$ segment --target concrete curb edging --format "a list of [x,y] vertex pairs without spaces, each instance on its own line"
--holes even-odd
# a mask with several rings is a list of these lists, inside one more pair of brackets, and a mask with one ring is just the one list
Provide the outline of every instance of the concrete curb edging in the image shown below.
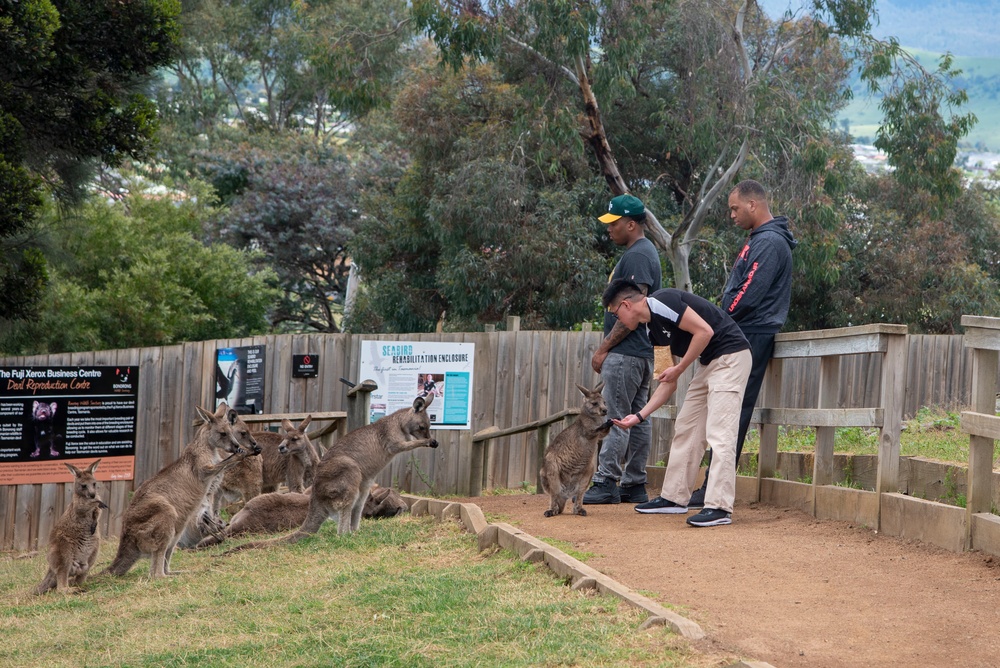
[[467,530],[477,536],[480,551],[494,545],[513,551],[523,560],[533,562],[544,562],[557,576],[571,582],[573,590],[592,588],[604,595],[613,595],[633,606],[646,611],[650,616],[639,628],[643,629],[659,625],[669,626],[673,631],[690,640],[704,639],[705,634],[699,625],[645,597],[554,547],[510,525],[502,523],[489,524],[479,506],[469,503],[460,503],[402,494],[403,498],[409,506],[413,516],[431,515],[440,521],[449,517],[459,518]]

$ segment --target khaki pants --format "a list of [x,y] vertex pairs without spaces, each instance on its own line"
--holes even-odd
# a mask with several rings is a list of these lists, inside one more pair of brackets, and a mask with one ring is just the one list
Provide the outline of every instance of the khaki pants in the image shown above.
[[699,366],[692,380],[676,420],[661,497],[681,506],[686,506],[694,489],[704,451],[710,447],[713,451],[704,506],[732,512],[735,498],[736,470],[735,454],[742,400],[752,365],[752,356],[749,350],[721,356],[706,366]]

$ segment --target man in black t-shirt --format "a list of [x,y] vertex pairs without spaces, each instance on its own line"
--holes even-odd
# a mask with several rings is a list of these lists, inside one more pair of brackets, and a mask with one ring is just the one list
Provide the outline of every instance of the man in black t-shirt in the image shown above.
[[632,331],[643,324],[653,345],[670,345],[671,353],[680,360],[657,376],[659,384],[647,404],[638,411],[613,422],[625,430],[642,423],[674,394],[680,375],[697,360],[699,364],[678,414],[661,496],[635,507],[637,512],[649,514],[685,514],[707,444],[714,452],[703,511],[687,519],[688,524],[701,527],[731,524],[736,482],[735,445],[742,399],[752,363],[749,343],[735,322],[719,307],[696,295],[670,288],[645,296],[636,284],[627,280],[617,280],[610,283],[602,298],[603,306]]

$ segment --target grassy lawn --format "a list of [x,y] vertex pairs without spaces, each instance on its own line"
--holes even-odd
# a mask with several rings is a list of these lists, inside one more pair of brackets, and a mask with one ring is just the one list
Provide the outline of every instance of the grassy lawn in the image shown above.
[[[148,579],[149,560],[139,562],[126,577],[93,576],[82,594],[29,595],[45,572],[44,556],[22,559],[0,558],[0,666],[23,666],[451,666],[716,666],[709,658],[693,653],[682,639],[661,627],[638,632],[645,615],[612,598],[570,590],[545,567],[520,562],[510,552],[477,553],[475,539],[454,523],[404,516],[390,520],[365,521],[357,534],[338,538],[329,522],[318,535],[301,543],[221,557],[222,549],[175,554],[172,566],[186,572],[161,581]],[[104,546],[95,573],[108,565],[115,548],[113,540]]]

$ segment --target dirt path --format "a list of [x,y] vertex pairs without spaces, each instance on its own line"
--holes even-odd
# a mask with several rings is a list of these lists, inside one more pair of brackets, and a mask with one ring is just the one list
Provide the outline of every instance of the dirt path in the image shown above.
[[570,542],[578,550],[597,554],[586,562],[632,588],[654,596],[702,626],[707,634],[704,651],[732,653],[749,660],[767,661],[777,667],[935,666],[992,667],[1000,665],[1000,560],[976,552],[957,554],[923,544],[877,535],[871,530],[840,522],[816,520],[802,512],[757,504],[737,504],[731,526],[698,529],[685,525],[683,516],[641,515],[631,505],[587,506],[588,516],[542,517],[548,498],[533,494],[462,499],[479,505],[491,521],[506,521],[537,537],[549,537]]

